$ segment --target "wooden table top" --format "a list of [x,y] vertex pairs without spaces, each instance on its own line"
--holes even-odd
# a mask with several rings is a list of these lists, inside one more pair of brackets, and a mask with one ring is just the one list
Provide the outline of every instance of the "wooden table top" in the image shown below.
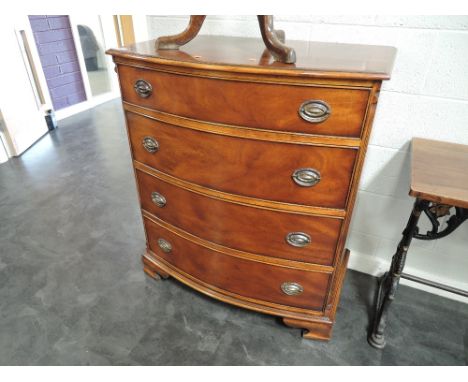
[[247,38],[224,36],[209,36],[199,35],[178,50],[155,50],[155,40],[136,43],[121,48],[109,49],[107,53],[117,57],[136,58],[143,61],[163,63],[176,62],[195,67],[216,66],[216,70],[232,70],[233,67],[242,68],[246,71],[266,72],[276,74],[300,73],[302,75],[327,78],[341,77],[359,79],[389,79],[396,55],[396,48],[388,46],[381,46],[288,40],[286,35],[286,45],[295,48],[297,60],[295,64],[286,64],[274,61],[271,55],[266,50],[263,40],[259,38]]
[[464,208],[468,208],[468,146],[465,145],[418,138],[413,138],[412,145],[412,167],[410,195],[419,198],[435,202]]

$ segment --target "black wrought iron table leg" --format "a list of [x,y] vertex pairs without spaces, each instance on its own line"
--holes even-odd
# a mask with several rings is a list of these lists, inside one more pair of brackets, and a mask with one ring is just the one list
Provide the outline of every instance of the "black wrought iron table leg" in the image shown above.
[[398,245],[397,250],[393,257],[389,272],[385,273],[380,282],[377,294],[375,314],[373,324],[368,339],[369,344],[374,347],[380,349],[385,347],[385,340],[384,333],[389,305],[394,299],[405,263],[407,251],[414,236],[418,229],[417,226],[421,212],[428,206],[430,202],[420,199],[416,199],[406,227],[403,232],[403,236]]

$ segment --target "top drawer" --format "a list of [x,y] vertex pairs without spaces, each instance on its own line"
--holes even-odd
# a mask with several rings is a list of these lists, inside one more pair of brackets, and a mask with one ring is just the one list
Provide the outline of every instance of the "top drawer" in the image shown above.
[[119,65],[118,69],[119,73],[123,100],[130,103],[185,117],[206,121],[271,130],[276,130],[300,133],[331,135],[351,137],[359,137],[366,111],[369,94],[369,90],[272,84],[206,78],[167,73]]

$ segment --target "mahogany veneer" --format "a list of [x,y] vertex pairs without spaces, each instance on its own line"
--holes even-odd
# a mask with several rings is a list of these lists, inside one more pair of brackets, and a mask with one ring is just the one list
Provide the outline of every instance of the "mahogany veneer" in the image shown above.
[[[124,83],[132,84],[140,78],[148,79],[156,90],[158,96],[141,99],[132,87],[122,86],[122,97],[128,102],[177,115],[206,121],[251,127],[270,130],[278,130],[312,134],[321,134],[360,137],[370,89],[340,89],[309,85],[301,86],[297,85],[231,81],[161,72],[131,67],[122,67],[118,72]],[[333,99],[333,114],[321,124],[312,124],[300,118],[297,111],[300,104],[306,99]],[[221,87],[223,92],[219,93]]]
[[[271,142],[231,137],[197,131],[163,123],[131,113],[127,113],[127,122],[134,159],[175,177],[221,191],[264,199],[270,199],[288,203],[307,204],[326,207],[339,208],[345,207],[357,151],[352,149],[334,148]],[[321,181],[313,188],[299,187],[290,179],[295,169],[310,167],[320,169]],[[141,143],[145,136],[155,136],[161,147],[155,155],[145,150]]]
[[[142,209],[165,221],[186,231],[215,243],[241,251],[256,253],[262,255],[326,265],[333,265],[337,241],[339,236],[342,223],[342,219],[338,218],[297,214],[243,205],[212,197],[179,187],[137,169],[136,174],[141,200]],[[299,248],[288,245],[285,239],[286,233],[294,231],[299,228],[309,233],[314,239],[310,246],[303,248]],[[162,208],[157,206],[152,200],[151,195],[155,190],[166,197],[166,205]]]
[[113,57],[119,76],[130,144],[147,239],[147,251],[143,258],[145,272],[154,278],[171,276],[207,295],[238,306],[282,317],[286,325],[305,329],[304,338],[330,339],[349,252],[344,247],[381,82],[389,78],[395,54],[395,48],[385,47],[299,42],[287,42],[296,50],[296,65],[275,62],[259,39],[200,36],[178,50],[154,50],[154,40],[108,51]]

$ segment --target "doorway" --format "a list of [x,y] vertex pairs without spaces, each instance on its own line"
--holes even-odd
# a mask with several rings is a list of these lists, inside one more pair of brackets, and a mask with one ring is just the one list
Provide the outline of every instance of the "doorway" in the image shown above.
[[117,76],[113,69],[112,59],[104,53],[108,48],[118,46],[118,40],[112,16],[90,15],[36,15],[29,18],[37,49],[40,57],[40,61],[57,119],[61,119],[95,106],[111,99],[119,97],[119,90]]

